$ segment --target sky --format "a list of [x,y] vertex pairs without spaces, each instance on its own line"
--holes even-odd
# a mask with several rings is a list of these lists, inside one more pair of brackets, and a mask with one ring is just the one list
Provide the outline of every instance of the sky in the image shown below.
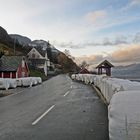
[[76,62],[80,63],[84,60],[91,65],[96,64],[106,59],[117,65],[123,65],[140,62],[140,0],[35,0],[0,0],[0,26],[6,29],[9,34],[19,34],[28,37],[33,40],[38,39],[48,40],[57,48],[62,51],[66,49],[70,51],[71,55],[75,57]]

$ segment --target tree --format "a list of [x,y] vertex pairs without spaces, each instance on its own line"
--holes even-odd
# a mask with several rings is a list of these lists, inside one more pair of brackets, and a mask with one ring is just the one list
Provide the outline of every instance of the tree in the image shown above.
[[72,59],[71,59],[63,53],[60,53],[57,58],[58,60],[58,62],[62,67],[63,72],[65,73],[75,71],[73,72],[77,71],[78,67],[76,64],[77,63],[74,63]]
[[65,49],[64,52],[65,55],[69,58],[73,60],[76,60],[74,59],[76,58],[71,55],[69,50]]
[[0,59],[4,54],[4,52],[2,50],[0,53]]
[[52,51],[50,47],[47,47],[47,55],[51,62],[53,61],[52,55]]
[[3,50],[4,45],[2,44],[0,44],[0,58],[1,58],[3,54],[4,56],[4,48]]
[[86,61],[82,61],[82,63],[80,65],[81,68],[85,68],[89,66]]

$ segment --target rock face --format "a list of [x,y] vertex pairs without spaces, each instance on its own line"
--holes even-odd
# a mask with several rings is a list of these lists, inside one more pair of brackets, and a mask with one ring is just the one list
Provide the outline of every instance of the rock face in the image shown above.
[[15,55],[13,54],[19,55],[23,55],[27,53],[26,49],[20,44],[17,42],[16,43],[12,37],[11,39],[11,37],[4,28],[0,27],[0,46],[4,51],[6,55]]
[[5,43],[6,44],[14,42],[13,41],[11,37],[10,37],[5,29],[0,26],[0,42]]
[[49,48],[50,48],[53,53],[57,53],[60,51],[58,50],[52,45],[47,41],[43,40],[33,40],[33,41],[29,38],[28,37],[16,34],[10,34],[10,36],[12,39],[16,39],[18,42],[18,43],[22,45],[26,48],[26,47],[29,48],[34,48],[32,47],[38,48],[38,47],[43,49],[41,50],[45,50]]
[[10,37],[14,39],[18,40],[18,42],[22,45],[29,45],[27,44],[31,43],[31,39],[27,37],[15,34],[10,34]]

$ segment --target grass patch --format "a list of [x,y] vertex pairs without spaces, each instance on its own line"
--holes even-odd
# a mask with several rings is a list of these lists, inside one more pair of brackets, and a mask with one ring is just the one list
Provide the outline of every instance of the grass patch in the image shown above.
[[0,98],[3,97],[13,94],[14,93],[0,93]]
[[36,70],[30,69],[30,76],[33,77],[41,77],[43,81],[47,80],[48,79],[46,75],[42,72],[38,70]]

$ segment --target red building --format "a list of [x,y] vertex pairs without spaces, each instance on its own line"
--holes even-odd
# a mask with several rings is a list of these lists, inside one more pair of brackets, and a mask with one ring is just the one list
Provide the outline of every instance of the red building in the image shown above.
[[81,68],[80,72],[78,73],[81,74],[90,74],[90,72],[85,68]]
[[2,56],[0,59],[0,78],[15,78],[28,77],[29,75],[29,71],[28,66],[26,60],[24,56]]

